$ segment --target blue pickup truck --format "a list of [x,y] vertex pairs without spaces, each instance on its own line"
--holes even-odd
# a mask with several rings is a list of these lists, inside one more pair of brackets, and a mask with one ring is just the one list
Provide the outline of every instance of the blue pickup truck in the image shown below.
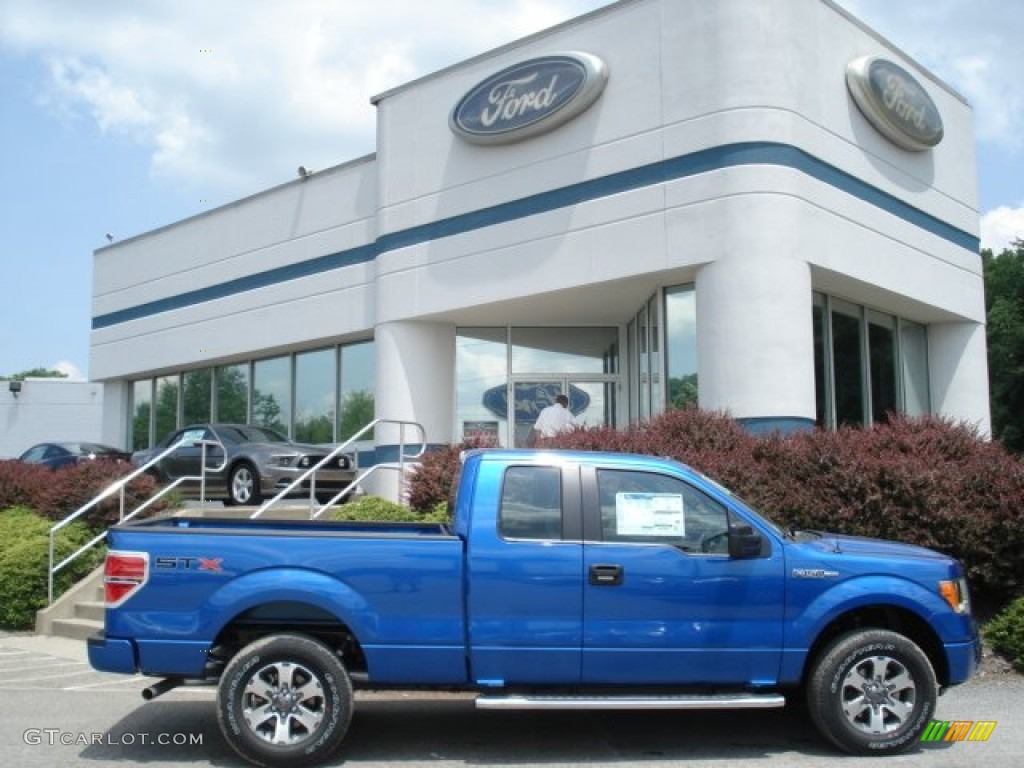
[[843,750],[858,754],[896,753],[913,747],[934,715],[938,693],[971,677],[981,655],[962,565],[945,555],[910,545],[831,534],[781,530],[714,482],[678,462],[642,456],[580,452],[487,450],[466,453],[455,485],[450,525],[165,518],[111,528],[105,571],[106,624],[88,643],[91,664],[99,670],[165,677],[143,694],[148,699],[188,680],[217,684],[217,716],[226,739],[243,758],[263,766],[302,766],[325,760],[343,741],[354,709],[353,687],[474,690],[478,707],[496,709],[760,708],[784,706],[787,695],[804,696],[820,734]]

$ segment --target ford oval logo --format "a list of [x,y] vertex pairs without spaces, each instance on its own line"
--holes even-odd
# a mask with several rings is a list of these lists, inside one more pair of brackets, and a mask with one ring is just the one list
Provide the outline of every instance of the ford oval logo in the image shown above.
[[849,90],[861,111],[877,130],[897,145],[909,150],[920,151],[936,146],[942,140],[944,131],[941,117],[935,104],[920,83],[904,69],[891,61],[873,56],[865,56],[850,62],[847,68],[847,82]]
[[509,143],[546,132],[570,120],[585,110],[598,98],[608,78],[607,68],[602,60],[590,54],[578,52],[566,52],[532,59],[506,68],[481,82],[463,96],[452,111],[449,122],[452,130],[465,140],[479,144]]

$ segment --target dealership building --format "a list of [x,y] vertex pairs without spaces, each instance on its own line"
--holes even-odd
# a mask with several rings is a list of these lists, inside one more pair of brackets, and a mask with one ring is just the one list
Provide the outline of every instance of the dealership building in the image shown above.
[[[624,427],[686,403],[724,410],[756,432],[877,423],[891,412],[941,415],[990,429],[972,110],[963,98],[892,44],[828,0],[624,0],[376,96],[377,152],[297,178],[236,202],[95,251],[90,374],[104,385],[104,440],[144,448],[182,424],[211,420],[272,424],[302,442],[341,442],[374,417],[419,422],[433,445],[475,436],[520,446],[540,409],[565,392],[579,424]],[[393,459],[401,438],[395,426],[381,425],[363,448],[379,462]]]

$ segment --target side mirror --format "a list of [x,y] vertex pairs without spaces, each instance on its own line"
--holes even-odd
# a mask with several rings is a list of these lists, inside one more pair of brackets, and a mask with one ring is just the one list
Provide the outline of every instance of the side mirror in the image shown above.
[[746,523],[736,523],[729,526],[728,547],[730,558],[747,559],[760,556],[762,547],[763,539],[760,533],[755,531],[752,526]]

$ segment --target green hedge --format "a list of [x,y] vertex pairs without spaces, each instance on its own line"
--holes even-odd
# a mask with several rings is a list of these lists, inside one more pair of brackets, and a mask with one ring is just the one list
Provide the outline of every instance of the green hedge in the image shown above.
[[331,519],[337,520],[363,522],[399,522],[444,523],[449,519],[445,504],[437,505],[431,510],[424,512],[374,496],[366,496],[350,502],[334,509],[330,514]]
[[984,634],[993,649],[1004,655],[1018,671],[1024,672],[1024,596],[1015,600],[985,626]]
[[[0,602],[0,626],[9,629],[25,629],[34,627],[36,612],[47,605],[48,563],[48,532],[53,523],[24,507],[0,509],[0,593],[4,597]],[[104,558],[102,546],[82,556],[59,572],[55,580],[55,597],[93,570]],[[55,545],[55,563],[59,562],[90,540],[96,532],[76,522],[58,532]]]

